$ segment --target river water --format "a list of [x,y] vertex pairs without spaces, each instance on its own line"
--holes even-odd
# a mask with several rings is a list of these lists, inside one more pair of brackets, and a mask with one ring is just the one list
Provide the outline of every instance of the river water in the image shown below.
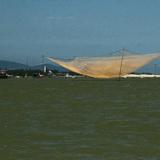
[[46,159],[51,160],[135,160],[156,160],[160,159],[160,79],[127,79],[119,81],[115,80],[97,80],[85,79],[18,79],[0,80],[0,159],[5,160],[42,160]]

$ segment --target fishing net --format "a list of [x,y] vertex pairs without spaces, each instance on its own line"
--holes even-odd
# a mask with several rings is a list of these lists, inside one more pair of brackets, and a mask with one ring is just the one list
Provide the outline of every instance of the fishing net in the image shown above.
[[136,70],[157,59],[160,58],[160,53],[146,54],[135,54],[128,51],[122,50],[111,55],[103,57],[77,57],[68,61],[64,60],[57,59],[50,57],[48,59],[57,64],[69,70],[77,73],[83,75],[96,78],[111,78],[116,77],[123,76],[130,73],[135,72]]

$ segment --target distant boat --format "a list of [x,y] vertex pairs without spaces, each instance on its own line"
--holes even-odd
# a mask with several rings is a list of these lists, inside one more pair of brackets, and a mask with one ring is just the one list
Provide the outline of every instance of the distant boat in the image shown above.
[[123,76],[136,71],[136,70],[157,59],[160,58],[160,53],[154,53],[152,54],[136,54],[124,55],[124,54],[116,56],[104,57],[78,57],[68,61],[64,60],[57,59],[50,57],[48,57],[48,59],[57,64],[73,72],[87,76],[97,78],[111,78],[116,77]]

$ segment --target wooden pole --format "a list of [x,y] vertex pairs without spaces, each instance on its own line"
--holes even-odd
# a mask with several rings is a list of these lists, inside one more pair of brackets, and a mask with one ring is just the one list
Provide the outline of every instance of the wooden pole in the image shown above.
[[119,82],[121,77],[122,71],[123,62],[124,54],[124,48],[122,51],[121,61],[120,65],[119,78]]

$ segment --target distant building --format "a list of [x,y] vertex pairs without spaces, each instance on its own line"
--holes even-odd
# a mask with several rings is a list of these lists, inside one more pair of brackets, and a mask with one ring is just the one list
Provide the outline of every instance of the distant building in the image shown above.
[[8,77],[7,71],[5,70],[0,70],[0,79],[7,79]]

